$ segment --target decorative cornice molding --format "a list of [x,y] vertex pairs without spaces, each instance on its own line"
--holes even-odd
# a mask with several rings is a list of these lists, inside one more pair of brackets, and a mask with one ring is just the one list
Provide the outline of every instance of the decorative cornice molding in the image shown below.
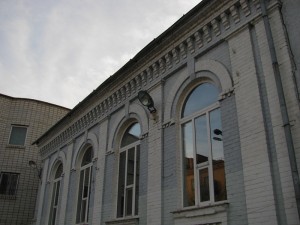
[[[73,138],[98,121],[105,119],[105,117],[113,111],[125,104],[125,102],[136,97],[137,91],[159,82],[167,72],[173,70],[183,64],[179,64],[179,62],[186,62],[188,53],[193,56],[200,53],[207,45],[213,41],[217,41],[221,39],[224,32],[229,32],[233,25],[241,22],[241,18],[245,18],[260,12],[260,0],[236,0],[225,8],[208,23],[198,25],[199,28],[177,45],[174,45],[172,49],[166,50],[149,65],[145,69],[144,65],[139,66],[144,69],[139,72],[114,92],[107,96],[93,108],[79,119],[72,124],[42,147],[40,150],[41,155],[44,156]],[[137,71],[139,68],[135,68]]]

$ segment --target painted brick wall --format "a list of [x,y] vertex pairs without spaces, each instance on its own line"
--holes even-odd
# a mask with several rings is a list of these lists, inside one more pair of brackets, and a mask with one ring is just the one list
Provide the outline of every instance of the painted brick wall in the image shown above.
[[177,151],[176,145],[177,141],[175,140],[176,134],[176,130],[174,125],[164,129],[164,138],[163,161],[163,175],[162,173],[163,179],[163,223],[166,224],[170,224],[170,225],[174,223],[173,218],[172,212],[177,209],[178,195],[179,197],[177,182],[177,178],[178,174],[176,173]]
[[228,200],[230,205],[228,213],[228,224],[235,225],[244,225],[248,224],[246,203],[244,182],[243,169],[243,163],[241,153],[240,138],[239,133],[236,107],[235,102],[235,97],[234,95],[221,101],[222,129],[223,127],[223,139],[225,163],[226,179],[227,194]]
[[[31,223],[34,219],[36,198],[38,190],[39,180],[38,181],[37,171],[28,166],[28,160],[33,160],[38,163],[38,167],[40,167],[38,148],[32,144],[35,140],[60,119],[69,111],[68,109],[44,102],[28,99],[14,98],[0,94],[0,172],[9,172],[20,173],[20,175],[17,193],[14,199],[9,199],[5,196],[0,196],[0,225],[15,224],[14,225]],[[19,147],[8,145],[12,124],[23,125],[28,126],[25,147]]]

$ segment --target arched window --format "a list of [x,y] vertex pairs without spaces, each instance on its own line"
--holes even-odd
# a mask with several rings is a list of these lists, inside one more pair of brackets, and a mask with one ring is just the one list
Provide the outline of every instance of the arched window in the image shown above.
[[134,123],[128,128],[122,138],[120,147],[119,164],[118,194],[117,205],[117,217],[122,218],[130,216],[138,215],[138,207],[139,185],[139,175],[140,149],[140,145],[139,138],[140,140],[141,129],[139,123]]
[[88,223],[89,204],[89,200],[91,187],[92,167],[92,162],[93,154],[92,147],[89,147],[85,152],[82,158],[80,166],[80,177],[79,182],[78,201],[77,206],[76,223]]
[[52,194],[50,210],[49,222],[48,223],[49,225],[53,225],[57,224],[56,221],[57,214],[58,208],[59,196],[60,188],[61,178],[63,171],[63,167],[62,163],[60,163],[56,170],[54,177],[53,184]]
[[224,163],[224,156],[222,138],[222,133],[221,118],[218,100],[219,91],[212,83],[202,83],[192,90],[186,99],[181,114],[182,147],[183,153],[183,191],[184,207],[202,205],[208,202],[215,202],[225,200],[227,199]]

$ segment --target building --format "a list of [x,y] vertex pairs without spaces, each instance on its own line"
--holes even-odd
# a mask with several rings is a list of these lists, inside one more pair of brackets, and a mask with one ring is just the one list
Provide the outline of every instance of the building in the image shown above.
[[128,225],[133,224],[218,225],[299,224],[299,162],[300,158],[299,89],[299,63],[300,1],[290,0],[203,0],[189,12],[157,38],[150,43],[131,60],[87,97],[46,133],[36,140],[43,163],[43,170],[38,203],[37,224],[61,225],[84,224]]
[[[31,224],[34,217],[36,198],[39,185],[39,180],[40,158],[37,146],[31,145],[38,137],[44,133],[69,111],[68,109],[48,103],[30,99],[19,98],[15,98],[0,94],[0,184],[0,225],[26,225]],[[30,160],[33,167],[28,166]]]

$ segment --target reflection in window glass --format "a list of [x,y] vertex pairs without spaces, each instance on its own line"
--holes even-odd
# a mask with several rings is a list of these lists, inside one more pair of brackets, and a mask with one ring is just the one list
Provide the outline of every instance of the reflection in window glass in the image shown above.
[[193,143],[192,123],[190,122],[189,122],[185,124],[183,124],[182,129],[183,146],[184,154],[184,178],[185,176],[184,183],[184,206],[191,206],[195,205],[195,199],[194,178],[194,162]]
[[217,101],[219,93],[218,89],[213,85],[209,83],[205,83],[196,87],[187,98],[182,113],[182,125],[183,163],[184,187],[183,185],[184,200],[183,205],[186,206],[200,205],[204,202],[213,202],[226,200],[226,186],[224,160],[223,142],[220,109],[218,108]]
[[119,171],[118,192],[117,215],[118,218],[136,215],[138,214],[138,208],[139,186],[139,172],[140,164],[139,166],[140,158],[140,150],[139,139],[141,131],[139,123],[135,123],[129,127],[124,134],[121,142],[121,146],[119,160]]
[[141,132],[140,124],[139,123],[135,123],[129,127],[126,131],[122,139],[121,146],[122,147],[124,147],[139,140]]
[[13,145],[17,145],[24,146],[25,144],[26,135],[27,131],[27,127],[23,126],[12,126],[11,134],[10,135],[9,144]]
[[208,135],[207,130],[207,123],[206,114],[195,119],[195,129],[196,135],[195,133],[196,138],[196,142],[197,154],[196,156],[197,164],[201,163],[206,162],[208,161],[209,153],[209,141],[207,135]]
[[208,173],[209,175],[208,168],[203,169],[199,170],[199,174],[200,190],[200,201],[202,202],[209,201],[210,199],[210,193],[209,182],[209,178]]
[[220,114],[220,108],[210,112],[211,135],[212,154],[213,162],[212,160],[213,166],[214,190],[215,200],[216,201],[220,201],[225,200],[227,199],[226,188],[225,174],[224,159],[224,155],[222,139],[222,128]]
[[58,207],[59,198],[60,188],[61,177],[63,170],[63,166],[60,162],[60,165],[57,167],[54,178],[53,183],[52,197],[50,210],[49,225],[54,225],[56,224],[56,220]]
[[185,117],[190,115],[205,108],[206,107],[218,101],[219,90],[213,85],[209,83],[203,83],[195,88],[188,97],[184,105],[183,111],[182,113],[182,117]]
[[91,189],[92,166],[92,163],[93,153],[92,149],[90,146],[85,152],[82,159],[81,164],[79,182],[79,186],[78,199],[77,206],[76,223],[87,223],[88,221],[90,193]]

